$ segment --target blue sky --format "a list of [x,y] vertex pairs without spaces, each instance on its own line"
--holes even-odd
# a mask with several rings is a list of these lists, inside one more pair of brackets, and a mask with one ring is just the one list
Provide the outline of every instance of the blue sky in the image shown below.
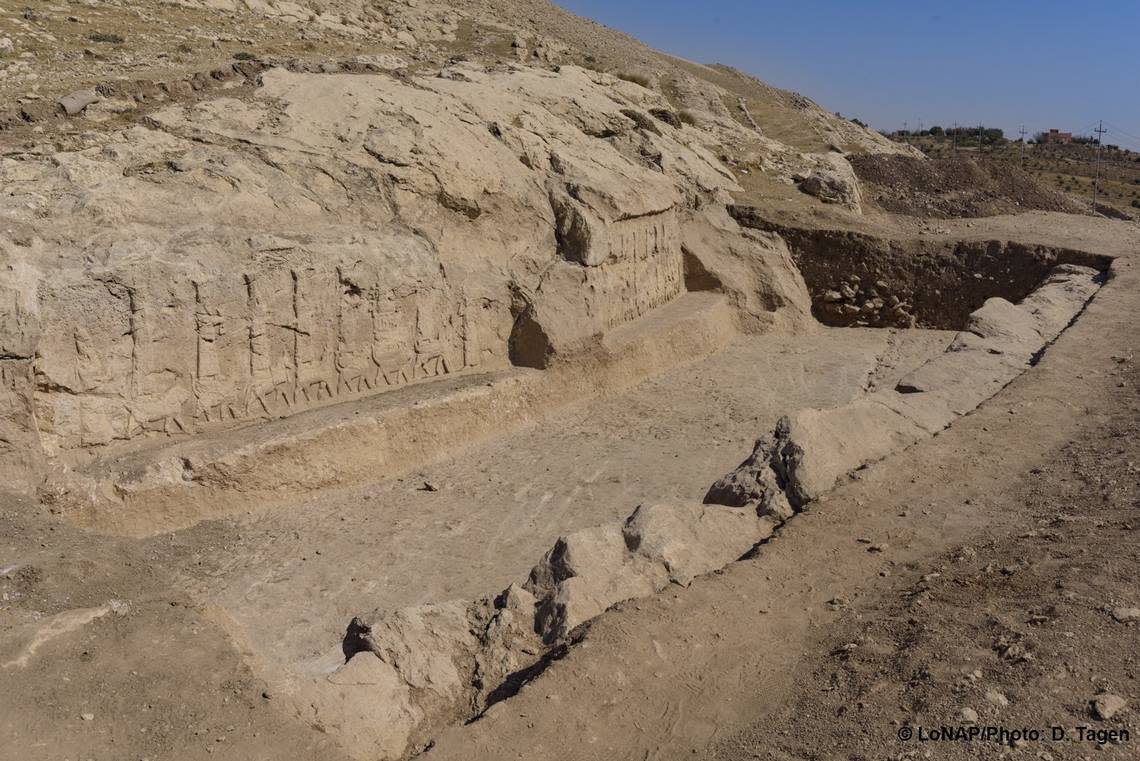
[[1022,123],[1031,133],[1053,127],[1087,134],[1100,118],[1111,128],[1104,141],[1140,150],[1140,0],[1104,0],[1094,3],[1046,0],[954,0],[935,4],[921,1],[871,0],[769,2],[761,0],[556,0],[562,7],[633,35],[651,46],[692,60],[731,64],[777,86],[799,91],[830,110],[861,118],[877,128],[892,129],[915,124],[984,124],[1001,127],[1014,137]]

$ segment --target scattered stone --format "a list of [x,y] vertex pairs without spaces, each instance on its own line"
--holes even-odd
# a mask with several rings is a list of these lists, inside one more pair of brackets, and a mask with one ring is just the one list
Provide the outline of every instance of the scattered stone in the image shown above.
[[1127,707],[1127,702],[1121,697],[1117,695],[1109,693],[1102,693],[1094,697],[1091,703],[1091,712],[1094,717],[1106,721],[1111,719]]
[[958,720],[965,724],[976,724],[979,718],[979,716],[977,712],[971,708],[966,707],[962,709],[958,715]]
[[79,717],[84,721],[93,721],[96,716],[92,713],[82,713]]
[[985,691],[985,697],[986,701],[995,706],[1000,707],[1005,707],[1009,705],[1009,700],[1004,694],[999,691],[992,689]]
[[75,116],[81,113],[89,106],[101,100],[99,96],[95,91],[77,91],[61,98],[58,102],[60,106],[68,116]]
[[1140,622],[1140,608],[1136,607],[1118,607],[1113,609],[1111,613],[1113,618],[1120,623],[1131,623]]

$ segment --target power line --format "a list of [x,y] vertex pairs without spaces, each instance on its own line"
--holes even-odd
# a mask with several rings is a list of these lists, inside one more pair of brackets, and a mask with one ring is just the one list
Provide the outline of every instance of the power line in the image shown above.
[[1109,131],[1103,128],[1103,121],[1100,121],[1096,130],[1097,136],[1096,173],[1093,185],[1093,211],[1096,211],[1097,200],[1100,172],[1100,167],[1103,144],[1103,135]]
[[1121,134],[1134,140],[1140,141],[1140,136],[1131,133],[1127,131],[1115,124],[1110,122],[1106,122],[1116,133]]
[[1140,153],[1140,137],[1129,132],[1110,122],[1104,122],[1118,135],[1123,135],[1125,139],[1115,138],[1114,143],[1126,146]]

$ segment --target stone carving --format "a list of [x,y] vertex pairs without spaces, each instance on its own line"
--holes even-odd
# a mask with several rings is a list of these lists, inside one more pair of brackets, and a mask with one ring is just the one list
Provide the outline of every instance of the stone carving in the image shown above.
[[0,361],[20,357],[33,366],[26,413],[2,409],[0,414],[24,421],[41,457],[148,436],[192,434],[275,417],[476,368],[489,372],[507,366],[509,355],[530,366],[597,346],[600,336],[673,300],[685,288],[679,217],[699,202],[715,204],[737,183],[704,143],[627,116],[668,106],[666,99],[580,67],[491,69],[456,62],[442,77],[395,78],[378,72],[356,75],[260,68],[250,92],[174,102],[149,110],[145,123],[100,137],[98,146],[0,160],[6,177],[45,191],[15,193],[0,235],[0,288],[18,294],[36,336],[8,325],[15,311],[0,297]]
[[683,288],[683,264],[680,247],[680,237],[675,214],[670,210],[662,213],[613,222],[606,226],[608,255],[604,263],[597,267],[588,268],[586,273],[587,297],[600,315],[603,328],[610,328],[635,319],[678,296]]
[[[276,267],[219,277],[149,279],[142,288],[108,277],[98,282],[101,289],[69,285],[68,301],[87,299],[86,321],[55,332],[40,348],[35,387],[40,430],[50,451],[107,443],[149,433],[190,433],[251,419],[278,417],[335,400],[357,397],[479,366],[495,351],[481,347],[470,301],[444,281],[386,284],[381,269],[359,262],[324,267],[306,266]],[[78,313],[51,314],[51,304],[66,302],[50,287],[42,296],[48,316],[58,327]]]
[[521,315],[511,339],[512,360],[521,365],[546,368],[556,356],[565,356],[583,350],[587,344],[605,331],[634,320],[679,296],[684,289],[684,268],[678,217],[673,209],[612,221],[603,220],[589,209],[565,195],[551,197],[559,230],[559,249],[564,261],[553,266],[525,312]]

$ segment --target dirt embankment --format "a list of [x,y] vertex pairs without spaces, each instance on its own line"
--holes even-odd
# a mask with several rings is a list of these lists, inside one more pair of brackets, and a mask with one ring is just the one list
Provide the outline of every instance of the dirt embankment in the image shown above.
[[850,157],[855,173],[864,186],[865,196],[886,211],[912,216],[939,218],[982,217],[1033,210],[1084,213],[1086,209],[1065,194],[1045,187],[1032,175],[1012,165],[984,163],[961,157],[925,159],[899,155],[864,155]]
[[1073,249],[1003,240],[955,241],[916,238],[894,239],[850,231],[791,227],[768,221],[757,208],[736,205],[729,210],[744,227],[778,233],[786,242],[811,294],[813,316],[826,325],[841,326],[963,328],[968,315],[994,296],[1018,302],[1036,288],[1049,271],[1059,264],[1075,264],[1106,270],[1111,259]]

